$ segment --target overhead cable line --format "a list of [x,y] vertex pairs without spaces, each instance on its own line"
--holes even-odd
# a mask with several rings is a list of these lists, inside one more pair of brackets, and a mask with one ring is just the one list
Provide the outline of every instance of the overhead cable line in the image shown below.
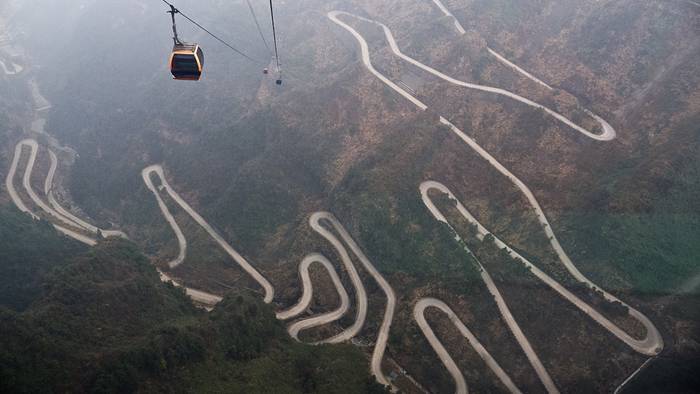
[[281,76],[280,63],[278,52],[277,37],[276,32],[275,21],[274,17],[273,4],[272,0],[269,0],[270,8],[271,19],[272,23],[273,35],[274,42],[275,56],[278,74],[279,73]]
[[261,28],[255,12],[253,7],[249,0],[245,0],[249,8],[254,21],[261,38],[264,44],[268,51],[268,52],[272,52],[265,38]]
[[[205,32],[229,48],[240,55],[253,62],[257,64],[264,64],[264,62],[250,56],[240,50],[236,48],[207,29],[186,15],[176,8],[169,2],[165,0],[160,0],[169,6],[173,9],[175,13],[179,13],[181,15],[186,19]],[[274,27],[274,21],[273,24]]]

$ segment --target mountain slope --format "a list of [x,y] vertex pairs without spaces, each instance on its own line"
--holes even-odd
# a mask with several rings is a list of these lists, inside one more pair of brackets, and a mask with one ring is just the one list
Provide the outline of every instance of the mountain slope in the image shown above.
[[[29,282],[34,288],[15,298],[3,295],[0,306],[0,391],[7,392],[292,392],[325,393],[384,392],[368,375],[367,359],[350,345],[308,346],[292,341],[269,307],[252,294],[232,293],[210,314],[194,307],[182,290],[161,282],[155,269],[129,242],[115,239],[101,242],[96,248],[86,252],[73,246],[46,225],[32,223],[26,216],[2,210],[0,230],[16,232],[27,241],[0,245],[0,254],[22,260],[27,267],[21,275],[2,275],[0,288],[9,290],[15,281]],[[15,272],[10,260],[3,259],[0,268],[5,274]],[[52,257],[51,264],[47,263],[44,253]],[[36,250],[34,242],[42,247]]]

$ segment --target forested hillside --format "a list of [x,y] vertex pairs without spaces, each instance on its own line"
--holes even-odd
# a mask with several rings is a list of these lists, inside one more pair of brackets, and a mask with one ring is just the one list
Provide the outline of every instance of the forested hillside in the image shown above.
[[49,223],[30,220],[27,216],[12,208],[0,206],[0,248],[2,259],[0,263],[0,275],[2,283],[0,287],[0,304],[6,308],[19,312],[28,308],[44,291],[44,285],[53,270],[65,266],[69,260],[85,250],[83,246],[68,238],[58,236]]
[[117,393],[136,392],[217,392],[242,393],[294,392],[317,393],[379,393],[384,391],[369,377],[366,358],[356,349],[348,345],[309,346],[292,341],[272,311],[255,296],[241,292],[233,292],[210,314],[194,307],[182,290],[161,282],[155,269],[132,243],[108,239],[90,251],[60,236],[47,224],[34,222],[26,216],[3,208],[0,212],[0,332],[0,391],[22,393],[69,392]]

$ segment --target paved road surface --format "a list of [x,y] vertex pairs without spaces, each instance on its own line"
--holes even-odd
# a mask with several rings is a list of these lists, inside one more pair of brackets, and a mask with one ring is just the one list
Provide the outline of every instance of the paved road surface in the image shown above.
[[[372,373],[379,382],[385,385],[390,385],[389,379],[382,373],[381,364],[386,347],[393,317],[395,311],[396,301],[394,290],[381,274],[366,256],[347,231],[332,214],[325,212],[320,212],[312,215],[311,222],[313,228],[333,244],[340,253],[340,249],[335,245],[339,243],[319,222],[322,219],[328,221],[349,247],[360,261],[367,272],[372,276],[382,289],[387,299],[387,303],[382,323],[380,327],[371,362]],[[363,315],[366,315],[367,303],[366,294],[363,287],[361,304],[364,311]],[[346,252],[342,258],[344,261],[348,257]],[[346,338],[343,340],[348,340],[351,338]]]
[[[565,252],[558,241],[540,205],[528,187],[470,137],[443,117],[439,121],[448,127],[461,139],[471,147],[481,156],[512,182],[525,196],[530,204],[534,209],[538,219],[550,241],[553,248],[561,261],[573,277],[592,288],[600,289],[607,300],[611,302],[623,302],[619,299],[606,292],[585,277],[576,267]],[[647,329],[647,337],[642,341],[636,341],[624,335],[620,335],[622,340],[642,354],[655,355],[663,348],[663,340],[653,324],[642,314],[630,307],[630,314],[644,325]],[[335,22],[349,30],[360,42],[363,61],[369,70],[376,75],[383,81],[388,80],[371,66],[367,44],[362,36],[348,25],[337,19],[338,11],[329,13],[329,17]],[[389,81],[388,85],[422,109],[428,108],[427,106],[398,86]],[[451,77],[445,76],[449,81]]]
[[22,153],[22,149],[25,144],[24,141],[22,141],[16,145],[12,163],[8,172],[6,179],[6,188],[11,199],[16,207],[22,212],[28,213],[30,215],[35,219],[39,219],[38,216],[31,212],[26,206],[20,197],[16,190],[14,186],[13,181]]
[[[394,53],[406,61],[447,81],[460,86],[502,94],[535,107],[542,108],[556,118],[587,136],[596,140],[607,141],[615,138],[615,130],[601,118],[595,118],[601,123],[604,131],[602,135],[596,135],[576,125],[566,118],[531,101],[501,89],[487,87],[471,84],[456,80],[401,53],[389,29],[385,26],[377,22],[340,11],[333,11],[328,13],[328,17],[334,22],[344,28],[356,38],[360,46],[363,63],[368,70],[384,83],[422,110],[427,109],[427,105],[393,82],[374,68],[371,62],[367,43],[361,34],[337,17],[341,15],[347,15],[376,24],[382,27]],[[539,204],[527,186],[471,138],[442,116],[439,122],[446,126],[520,189],[533,207],[538,218],[560,259],[567,269],[575,278],[591,287],[599,288],[578,271],[566,254],[556,238]],[[576,302],[573,295],[555,282],[548,284],[591,316],[615,335],[637,351],[644,354],[653,355],[661,351],[663,344],[661,337],[654,325],[642,314],[629,306],[630,315],[642,323],[647,329],[647,336],[642,340],[633,339],[595,311]],[[555,392],[556,388],[550,380],[545,379],[546,369],[535,367],[538,373],[550,392]],[[604,291],[604,297],[609,301],[622,301]],[[525,351],[532,363],[535,359],[531,357],[534,352]],[[545,274],[540,271],[539,278],[546,282]],[[512,331],[515,326],[509,324]],[[523,347],[524,342],[519,341]]]
[[515,385],[507,374],[490,354],[472,333],[455,314],[450,307],[440,300],[433,298],[423,298],[415,304],[413,315],[419,327],[450,373],[455,381],[457,394],[466,394],[468,391],[465,379],[461,371],[449,354],[447,350],[436,336],[425,317],[425,310],[432,307],[440,310],[448,316],[450,320],[467,340],[472,347],[486,363],[508,390],[512,393],[519,393],[521,392]]
[[[325,343],[336,343],[348,341],[360,332],[366,320],[368,300],[363,283],[344,244],[345,243],[367,271],[377,282],[387,297],[387,305],[374,350],[371,363],[372,371],[378,381],[386,385],[391,384],[381,370],[381,365],[395,308],[396,299],[393,289],[373,265],[346,230],[333,215],[327,212],[315,212],[309,219],[311,227],[333,245],[341,259],[355,288],[357,308],[355,323],[340,333],[320,342]],[[217,233],[213,229],[201,216],[174,191],[167,181],[161,166],[153,165],[142,170],[142,177],[148,188],[155,196],[162,213],[176,234],[181,249],[177,258],[170,262],[169,266],[177,266],[184,261],[187,248],[187,241],[150,177],[155,174],[161,179],[161,188],[196,221],[207,231],[212,238],[252,276],[257,279],[266,291],[265,302],[271,302],[274,292],[272,286]],[[341,297],[341,304],[339,308],[331,312],[295,322],[288,328],[291,335],[296,339],[301,330],[336,321],[349,309],[349,299],[336,272],[325,257],[314,253],[303,260],[299,269],[304,291],[301,299],[293,308],[277,313],[278,319],[287,319],[300,314],[309,306],[313,292],[308,273],[309,264],[319,262],[327,269]],[[216,300],[216,296],[197,290],[187,289],[201,298],[207,298],[211,301]],[[341,237],[342,242],[322,223],[327,223]]]
[[433,75],[458,86],[505,96],[537,109],[542,110],[556,119],[584,135],[597,141],[609,141],[616,138],[616,131],[607,121],[587,110],[585,111],[598,122],[603,130],[602,134],[597,134],[583,128],[557,112],[531,100],[504,89],[474,84],[455,79],[402,53],[397,44],[390,29],[382,23],[352,14],[339,11],[333,11],[328,14],[330,19],[352,33],[361,45],[363,62],[367,68],[381,80],[407,99],[422,109],[426,110],[427,106],[404,89],[395,84],[375,69],[372,65],[367,44],[361,34],[338,18],[339,15],[345,15],[380,26],[383,30],[390,46],[395,55]]
[[[330,312],[322,314],[296,322],[288,327],[289,334],[296,340],[300,331],[332,322],[336,321],[342,317],[348,311],[350,304],[349,297],[334,267],[326,257],[316,252],[305,257],[299,266],[299,272],[303,288],[303,294],[300,300],[294,306],[287,310],[278,312],[276,317],[281,320],[286,320],[297,316],[303,313],[309,306],[313,297],[313,285],[310,278],[309,271],[311,264],[316,263],[320,264],[325,268],[337,290],[340,300],[340,304],[338,308]],[[327,341],[320,341],[321,344]]]
[[443,5],[441,1],[437,0],[433,0],[433,1],[437,6],[445,15],[450,17],[453,19],[455,27],[458,31],[458,32],[463,35],[467,32],[465,30],[461,24],[453,14]]
[[209,293],[184,286],[160,270],[158,271],[161,281],[166,282],[171,282],[174,286],[183,288],[188,296],[194,301],[204,305],[210,310],[217,304],[222,301],[222,297]]
[[6,75],[15,75],[21,73],[23,70],[22,66],[19,65],[14,63],[10,63],[13,69],[13,70],[8,69],[5,63],[1,60],[0,61],[0,66],[3,70]]
[[[656,355],[664,345],[658,330],[648,318],[628,305],[615,298],[630,310],[630,316],[640,322],[646,328],[646,335],[644,339],[640,340],[633,338],[590,306],[578,298],[549,276],[494,235],[495,242],[498,247],[507,251],[512,258],[518,260],[536,276],[585,313],[637,352],[648,355]],[[427,194],[431,190],[437,190],[447,195],[456,202],[458,211],[471,223],[477,226],[477,238],[482,239],[488,234],[493,234],[480,223],[461,203],[445,185],[433,181],[428,181],[421,184],[421,191],[424,202],[435,216],[439,211],[434,205]],[[444,216],[440,215],[435,218],[450,225]],[[589,286],[604,292],[600,287],[593,285],[588,282]]]
[[487,47],[488,52],[495,57],[500,61],[511,68],[527,77],[529,79],[550,90],[554,90],[551,86],[542,81],[523,69],[515,64],[511,62],[501,55],[492,49]]
[[[559,392],[552,379],[527,338],[522,331],[507,305],[496,285],[485,268],[475,256],[482,279],[496,302],[499,312],[525,354],[536,373],[549,393],[557,393]],[[462,241],[456,230],[452,227],[444,216],[434,204],[429,196],[429,190],[436,189],[442,191],[447,189],[439,183],[431,181],[427,181],[422,183],[420,187],[421,196],[424,203],[435,219],[447,225],[455,235],[456,241]],[[452,198],[452,194],[447,194]]]
[[[489,47],[487,47],[488,52],[495,57],[504,64],[533,81],[550,90],[553,90],[553,88],[517,65],[511,62],[501,55]],[[464,35],[466,33],[460,22],[458,20],[440,0],[432,0],[443,13],[447,16],[451,17],[454,21],[456,29],[460,35]]]
[[173,229],[176,233],[180,247],[180,252],[177,259],[170,263],[172,267],[182,263],[186,251],[187,241],[182,232],[162,200],[159,193],[154,186],[151,180],[151,174],[155,174],[160,178],[162,187],[174,201],[198,223],[222,248],[231,257],[238,263],[240,267],[255,279],[263,289],[265,294],[264,299],[266,303],[272,302],[274,295],[274,289],[267,279],[265,278],[217,232],[213,228],[210,224],[203,219],[197,212],[172,189],[165,176],[162,167],[158,165],[153,165],[145,168],[142,172],[143,179],[149,189],[155,195],[162,212]]
[[[150,176],[151,170],[155,171],[155,168],[151,169],[147,168],[142,171],[142,177],[148,189],[152,192],[156,199],[162,214],[175,233],[178,244],[178,255],[168,263],[169,268],[174,268],[183,263],[186,256],[187,248],[188,243],[181,229],[161,197],[160,194],[154,185]],[[164,176],[160,178],[164,180]]]
[[[23,177],[23,186],[33,202],[46,212],[58,218],[63,218],[42,201],[34,191],[30,181],[37,154],[38,146],[35,140],[27,139],[19,142],[16,146],[12,163],[6,179],[6,187],[11,199],[16,207],[21,211],[27,213],[35,219],[39,219],[39,216],[32,212],[24,203],[14,187],[14,179],[24,146],[30,147],[30,156]],[[74,230],[54,223],[53,227],[60,232],[78,241],[86,244],[92,246],[96,245],[97,241]],[[67,224],[71,225],[73,224],[67,221]]]

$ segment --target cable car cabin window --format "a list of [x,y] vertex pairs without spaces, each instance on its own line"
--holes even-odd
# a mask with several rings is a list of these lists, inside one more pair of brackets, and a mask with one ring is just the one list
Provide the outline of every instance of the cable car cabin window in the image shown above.
[[199,66],[194,55],[187,55],[177,54],[173,56],[172,67],[173,71],[189,72],[194,73],[199,73]]
[[182,45],[176,47],[172,56],[171,67],[171,73],[175,79],[184,80],[199,80],[201,76],[203,65],[202,61],[203,53],[200,47],[195,50],[195,46],[187,47]]

